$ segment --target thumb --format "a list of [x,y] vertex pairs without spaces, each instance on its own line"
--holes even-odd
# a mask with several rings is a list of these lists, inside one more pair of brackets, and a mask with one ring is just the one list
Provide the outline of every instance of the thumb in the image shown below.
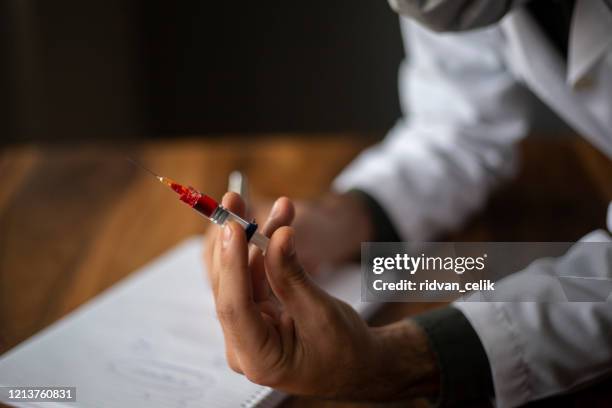
[[299,262],[295,248],[294,232],[293,228],[284,226],[278,229],[272,234],[265,257],[266,272],[271,288],[276,296],[293,317],[310,309],[311,305],[319,300],[321,295],[320,290],[310,279]]

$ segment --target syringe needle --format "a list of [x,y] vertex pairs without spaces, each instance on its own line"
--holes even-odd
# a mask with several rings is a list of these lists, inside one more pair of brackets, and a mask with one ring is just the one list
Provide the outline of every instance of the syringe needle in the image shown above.
[[138,167],[146,171],[152,175],[156,178],[161,182],[165,184],[168,184],[163,181],[164,177],[158,175],[151,170],[135,160],[128,156],[126,156],[126,159]]
[[144,170],[155,177],[160,182],[168,187],[172,188],[173,186],[177,184],[177,183],[167,177],[158,175],[154,172],[140,163],[128,156],[126,156],[126,159],[138,167]]

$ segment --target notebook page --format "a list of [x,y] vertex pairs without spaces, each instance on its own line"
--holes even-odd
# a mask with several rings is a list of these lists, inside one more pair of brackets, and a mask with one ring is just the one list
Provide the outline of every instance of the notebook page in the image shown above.
[[[275,406],[284,396],[280,393],[252,383],[229,369],[225,361],[223,337],[215,312],[212,294],[205,278],[201,258],[201,238],[195,237],[184,242],[152,263],[131,275],[75,311],[0,357],[0,386],[76,386],[76,403],[54,404],[46,402],[21,404],[17,406],[140,407],[232,407]],[[337,281],[325,282],[345,300],[363,309],[368,304],[359,304],[359,272],[354,270],[339,273]]]

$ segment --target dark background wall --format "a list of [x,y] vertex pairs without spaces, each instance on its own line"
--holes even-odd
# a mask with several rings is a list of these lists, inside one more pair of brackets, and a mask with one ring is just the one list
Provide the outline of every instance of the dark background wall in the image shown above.
[[335,131],[341,130],[382,131],[390,126],[399,115],[396,86],[397,66],[403,55],[397,19],[384,0],[358,2],[319,0],[304,2],[271,1],[263,2],[164,1],[78,0],[0,0],[2,31],[0,45],[3,63],[0,72],[2,121],[0,129],[4,141],[39,140],[70,140],[86,138],[115,138],[187,134],[201,134],[242,132]]
[[71,0],[48,1],[36,0],[1,0],[6,27],[2,62],[6,71],[1,99],[10,109],[4,122],[13,129],[7,138],[19,140],[59,140],[108,136],[141,135],[146,132],[146,123],[143,74],[147,67],[140,55],[138,38],[141,28],[134,4],[115,0],[82,2]]

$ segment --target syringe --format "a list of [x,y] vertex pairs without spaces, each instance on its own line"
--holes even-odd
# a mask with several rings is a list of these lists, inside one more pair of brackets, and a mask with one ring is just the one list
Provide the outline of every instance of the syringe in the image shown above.
[[242,218],[220,205],[213,198],[198,191],[191,187],[186,187],[166,177],[155,175],[160,182],[169,187],[179,195],[180,200],[187,204],[214,223],[218,225],[223,225],[229,221],[234,221],[241,225],[245,230],[247,241],[255,245],[265,253],[269,239],[265,236],[256,231],[259,226],[254,222],[250,222]]
[[135,161],[130,159],[131,161],[150,173],[163,184],[170,188],[178,194],[181,201],[185,203],[205,217],[214,223],[221,226],[230,221],[236,222],[244,228],[246,233],[247,241],[255,245],[265,254],[269,240],[266,236],[256,231],[258,226],[254,221],[250,222],[242,218],[220,205],[213,198],[198,191],[191,187],[186,187],[166,177],[158,175]]

